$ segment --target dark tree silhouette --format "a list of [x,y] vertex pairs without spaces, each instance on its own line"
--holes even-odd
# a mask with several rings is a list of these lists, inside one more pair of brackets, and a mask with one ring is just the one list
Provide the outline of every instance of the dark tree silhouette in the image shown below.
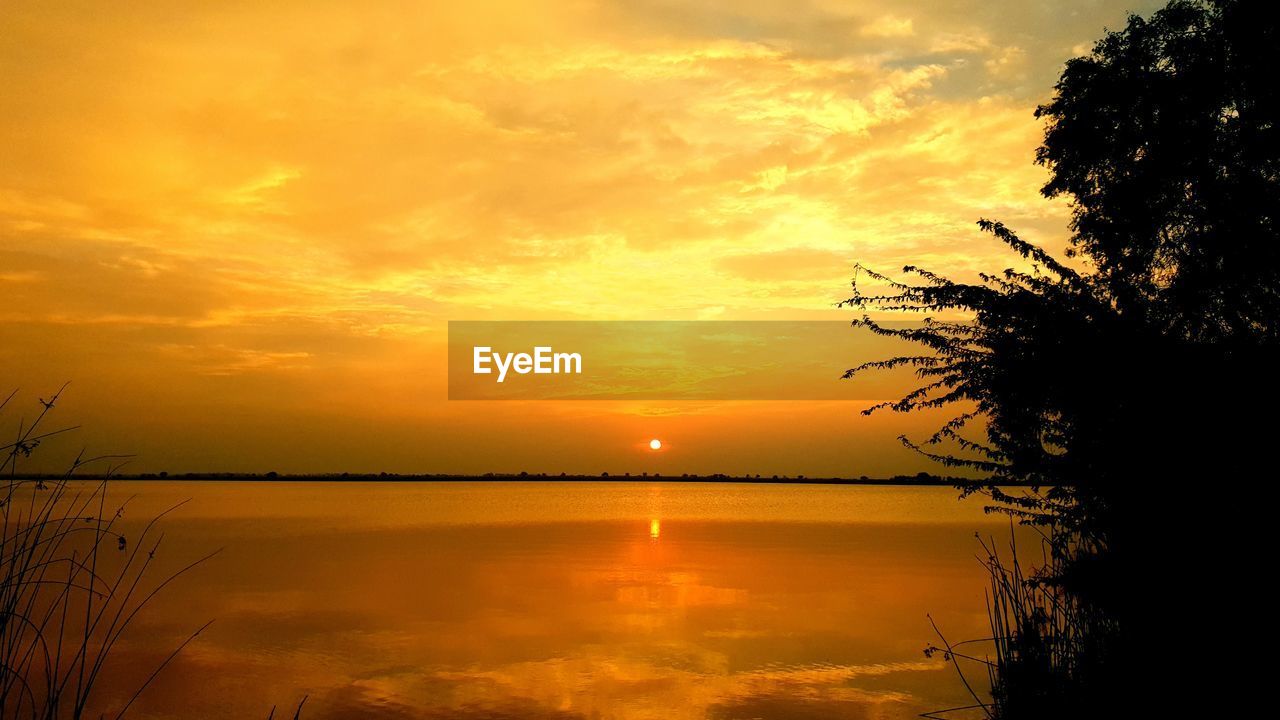
[[[888,291],[865,293],[855,275],[854,294],[846,303],[857,308],[935,314],[958,311],[972,315],[972,321],[926,321],[922,329],[892,330],[864,317],[858,324],[921,344],[923,354],[875,363],[848,372],[912,364],[930,383],[888,407],[900,412],[967,401],[975,405],[924,444],[955,443],[970,454],[936,455],[940,461],[989,471],[997,481],[1081,484],[1108,474],[1117,453],[1104,451],[1126,436],[1102,416],[1133,420],[1125,399],[1152,383],[1140,378],[1170,375],[1169,368],[1276,343],[1280,335],[1280,229],[1276,224],[1280,200],[1280,144],[1277,140],[1277,83],[1265,77],[1277,60],[1276,20],[1257,12],[1263,3],[1176,1],[1147,21],[1133,16],[1125,30],[1108,34],[1089,56],[1069,61],[1052,101],[1036,110],[1049,124],[1036,158],[1053,172],[1043,194],[1072,198],[1074,234],[1069,254],[1084,260],[1085,269],[1073,270],[996,221],[981,220],[978,224],[1032,263],[1032,269],[984,276],[979,284],[959,283],[917,267],[903,268],[922,282],[900,283],[859,266],[858,273],[887,284]],[[979,416],[986,421],[987,443],[962,440],[958,430]]]
[[[1064,266],[999,223],[983,220],[980,226],[1035,263],[1033,271],[1006,270],[998,275],[983,275],[979,284],[958,283],[911,265],[903,271],[924,279],[922,284],[901,283],[859,266],[857,273],[891,288],[886,292],[865,296],[856,277],[850,306],[924,314],[957,311],[972,312],[972,319],[944,321],[927,316],[918,328],[887,327],[866,316],[854,323],[877,333],[909,340],[921,347],[921,353],[867,363],[846,372],[846,378],[867,370],[913,365],[926,383],[901,399],[869,408],[867,414],[886,408],[903,412],[958,404],[964,409],[932,436],[919,442],[903,438],[905,444],[948,466],[980,471],[986,478],[965,488],[991,492],[1025,520],[1045,524],[1099,513],[1101,500],[1085,496],[1113,474],[1102,447],[1114,441],[1123,417],[1096,400],[1112,386],[1118,367],[1101,368],[1090,356],[1102,342],[1131,344],[1138,331],[1085,275]],[[1033,497],[1007,495],[999,488],[1010,482],[1049,488]],[[973,423],[982,425],[986,438],[978,441],[964,430]],[[1089,532],[1100,529],[1091,521]]]
[[1280,38],[1268,2],[1174,2],[1147,21],[1134,16],[1124,31],[1108,34],[1088,57],[1070,60],[1056,87],[1055,97],[1035,113],[1049,124],[1036,160],[1050,169],[1053,176],[1042,192],[1047,196],[1067,195],[1075,203],[1073,245],[1097,267],[1096,279],[1121,311],[1140,315],[1156,329],[1186,339],[1210,342],[1276,340],[1280,297],[1280,229],[1276,224],[1280,202],[1276,50]]
[[[893,329],[865,316],[855,324],[917,343],[921,354],[873,362],[846,373],[913,364],[927,384],[886,407],[899,411],[956,405],[964,410],[932,437],[911,445],[952,466],[964,466],[987,473],[992,481],[1057,486],[1043,505],[1057,522],[1064,512],[1085,513],[1094,532],[1113,529],[1103,521],[1128,483],[1189,448],[1173,442],[1203,430],[1207,414],[1223,414],[1222,402],[1258,398],[1258,387],[1238,387],[1241,377],[1268,377],[1238,370],[1280,339],[1280,230],[1275,222],[1280,203],[1280,144],[1276,136],[1277,84],[1265,77],[1277,60],[1276,20],[1261,11],[1263,3],[1177,0],[1148,20],[1132,17],[1124,30],[1107,34],[1089,56],[1069,61],[1051,101],[1036,111],[1049,122],[1036,160],[1052,170],[1045,196],[1069,195],[1074,209],[1071,253],[1084,267],[1074,270],[997,222],[982,219],[978,224],[1030,262],[1031,269],[983,275],[978,283],[960,283],[915,266],[903,270],[918,281],[904,284],[859,266],[848,305],[866,310],[915,312],[927,316],[921,328]],[[1151,444],[1138,466],[1131,459],[1137,438]],[[963,436],[962,429],[979,420],[986,440]],[[967,317],[952,322],[933,318],[949,312]],[[879,287],[866,293],[864,276]]]
[[[933,435],[903,442],[945,464],[985,476],[962,487],[991,494],[997,509],[1045,529],[1051,557],[1036,578],[993,562],[993,621],[999,641],[992,682],[997,705],[988,712],[1003,717],[1095,717],[1118,714],[1112,699],[1143,654],[1217,652],[1217,628],[1187,627],[1183,612],[1229,582],[1224,561],[1255,517],[1216,525],[1202,511],[1216,480],[1249,479],[1268,457],[1257,409],[1277,407],[1274,351],[1280,339],[1280,228],[1280,144],[1277,140],[1277,22],[1264,3],[1241,0],[1176,0],[1147,20],[1136,17],[1098,42],[1089,56],[1069,61],[1051,100],[1036,111],[1047,127],[1035,159],[1052,172],[1043,194],[1068,197],[1073,205],[1071,260],[1060,261],[994,220],[978,225],[1025,259],[1024,269],[982,275],[977,282],[958,282],[922,268],[904,267],[905,282],[858,266],[849,307],[923,314],[923,322],[912,328],[889,327],[866,315],[854,324],[914,343],[920,352],[862,365],[845,373],[912,365],[924,383],[914,392],[866,412],[951,407],[957,414]],[[1219,563],[1196,568],[1195,591],[1154,602],[1151,583],[1185,575],[1190,557],[1221,550]],[[1175,643],[1161,619],[1176,614],[1184,632]],[[1177,526],[1192,519],[1214,532],[1192,536]],[[1211,596],[1198,614],[1227,602]],[[1017,492],[1003,489],[1015,481],[1031,487]]]

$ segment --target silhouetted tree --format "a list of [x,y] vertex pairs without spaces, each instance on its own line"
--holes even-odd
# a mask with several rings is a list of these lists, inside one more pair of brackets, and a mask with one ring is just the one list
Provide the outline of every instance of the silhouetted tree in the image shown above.
[[1035,159],[1053,173],[1042,192],[1049,197],[1066,195],[1074,202],[1073,250],[1085,255],[1098,270],[1094,279],[1122,312],[1136,314],[1159,331],[1191,340],[1249,342],[1276,339],[1280,297],[1280,229],[1276,224],[1280,202],[1276,50],[1280,41],[1270,3],[1221,1],[1171,3],[1148,21],[1132,16],[1125,30],[1108,34],[1088,56],[1068,61],[1052,100],[1036,111],[1049,125]]
[[[849,305],[866,310],[906,311],[927,316],[919,328],[887,327],[866,316],[855,324],[920,345],[921,353],[866,364],[845,374],[911,364],[928,383],[899,400],[879,406],[901,411],[951,406],[964,409],[933,436],[910,445],[946,464],[982,471],[994,483],[1015,481],[1054,487],[1034,500],[997,495],[1019,509],[1050,512],[1045,521],[1089,522],[1076,528],[1108,533],[1121,495],[1143,469],[1158,471],[1158,457],[1132,462],[1138,442],[1168,444],[1164,450],[1191,452],[1175,444],[1230,392],[1208,387],[1228,373],[1223,362],[1240,359],[1246,348],[1274,345],[1280,337],[1280,230],[1275,223],[1280,202],[1280,147],[1276,134],[1276,82],[1266,76],[1276,61],[1276,21],[1261,11],[1262,3],[1177,0],[1147,20],[1133,16],[1124,30],[1106,34],[1089,56],[1069,61],[1052,100],[1036,111],[1049,124],[1035,159],[1053,173],[1042,192],[1048,197],[1067,195],[1074,203],[1070,254],[1083,261],[1081,270],[1069,267],[996,221],[982,220],[978,224],[1031,263],[1030,269],[983,275],[978,283],[962,283],[914,266],[903,268],[917,282],[901,282],[858,266]],[[876,292],[863,291],[862,275],[881,284]],[[982,440],[961,432],[977,422]],[[1198,381],[1203,398],[1186,389]]]
[[[1111,699],[1139,654],[1162,644],[1148,583],[1184,574],[1188,558],[1215,548],[1226,558],[1233,542],[1186,534],[1170,527],[1200,512],[1207,482],[1262,462],[1265,427],[1251,413],[1277,405],[1271,352],[1280,340],[1280,232],[1280,144],[1277,140],[1277,22],[1267,3],[1230,0],[1176,0],[1147,20],[1132,16],[1123,30],[1108,33],[1087,56],[1069,61],[1051,100],[1036,111],[1048,126],[1035,159],[1052,172],[1042,194],[1072,200],[1071,266],[990,219],[978,225],[1025,259],[1025,266],[961,283],[917,266],[905,267],[906,282],[857,266],[849,307],[921,314],[924,322],[905,329],[864,316],[854,324],[916,344],[919,352],[865,364],[845,374],[911,365],[923,382],[914,392],[866,411],[953,408],[957,414],[930,437],[902,442],[948,466],[964,468],[985,478],[963,486],[991,494],[1000,510],[1045,528],[1052,545],[1045,572],[1031,579],[993,559],[993,630],[1000,647],[993,687],[1001,717],[1094,717],[1119,714]],[[1169,653],[1220,652],[1210,628],[1192,627]],[[1221,563],[1198,569],[1199,600],[1227,583]],[[1026,493],[1002,490],[1011,481],[1031,485]],[[1223,530],[1237,544],[1243,521]]]

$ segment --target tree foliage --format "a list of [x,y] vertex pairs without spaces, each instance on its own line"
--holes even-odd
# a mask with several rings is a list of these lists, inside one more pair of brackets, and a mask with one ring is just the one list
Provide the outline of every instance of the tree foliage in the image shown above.
[[[930,437],[903,442],[941,462],[985,477],[963,487],[988,492],[1000,510],[1042,527],[1049,542],[1044,564],[1031,577],[991,552],[992,703],[974,698],[990,718],[1112,717],[1140,715],[1116,698],[1163,695],[1164,687],[1137,688],[1125,677],[1144,657],[1161,651],[1189,659],[1222,654],[1216,619],[1239,616],[1244,598],[1219,592],[1244,575],[1226,570],[1241,548],[1257,544],[1248,532],[1270,527],[1269,505],[1238,503],[1224,510],[1213,485],[1255,479],[1259,468],[1275,461],[1264,411],[1280,407],[1275,378],[1280,337],[1280,192],[1276,65],[1280,41],[1274,9],[1248,0],[1175,0],[1147,20],[1136,16],[1065,67],[1051,100],[1036,110],[1047,127],[1035,160],[1051,172],[1042,194],[1071,200],[1070,266],[992,219],[978,225],[1022,257],[1024,266],[962,282],[910,265],[902,281],[858,266],[847,305],[866,311],[856,325],[913,343],[917,352],[856,367],[845,374],[911,365],[923,383],[908,395],[866,411],[953,408],[955,416]],[[877,322],[870,312],[923,315],[923,322],[906,329]],[[1152,587],[1171,578],[1178,601],[1152,594]],[[1191,557],[1218,557],[1187,580]],[[1032,486],[1024,493],[1001,489],[1014,481]],[[1239,681],[1221,673],[1203,686]],[[1189,615],[1208,619],[1188,628]]]
[[[926,408],[955,407],[958,414],[928,439],[903,441],[945,464],[980,471],[1012,511],[1047,512],[1055,523],[1075,512],[1095,525],[1115,510],[1118,490],[1137,481],[1131,456],[1140,453],[1142,435],[1177,430],[1165,398],[1181,393],[1180,380],[1221,369],[1220,360],[1245,348],[1273,345],[1280,337],[1280,238],[1275,221],[1280,199],[1275,121],[1276,85],[1265,77],[1276,56],[1276,24],[1252,3],[1176,1],[1146,20],[1132,16],[1124,29],[1106,34],[1090,55],[1069,61],[1052,99],[1036,111],[1048,124],[1036,159],[1052,172],[1043,195],[1070,197],[1073,208],[1071,252],[1081,269],[1073,269],[998,222],[984,219],[978,225],[1026,260],[1031,269],[981,275],[979,282],[959,282],[923,268],[906,266],[904,282],[858,266],[849,305],[867,311],[905,312],[925,316],[919,328],[888,327],[865,315],[854,324],[915,343],[920,352],[860,366],[845,375],[910,364],[924,383],[901,399],[876,407],[905,412]],[[1049,487],[1045,494],[1014,498],[993,487],[1009,481]]]
[[1048,127],[1035,159],[1053,174],[1042,190],[1047,197],[1068,196],[1074,204],[1072,248],[1097,267],[1096,281],[1121,310],[1172,336],[1194,341],[1247,343],[1278,339],[1275,318],[1280,310],[1280,231],[1276,224],[1280,209],[1280,140],[1277,136],[1276,24],[1264,2],[1176,2],[1146,20],[1134,16],[1123,31],[1106,34],[1090,55],[1068,61],[1052,100],[1036,111]]

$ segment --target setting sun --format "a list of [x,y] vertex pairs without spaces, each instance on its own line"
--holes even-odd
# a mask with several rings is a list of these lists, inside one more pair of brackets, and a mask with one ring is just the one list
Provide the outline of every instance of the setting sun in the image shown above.
[[654,451],[659,451],[662,447],[662,442],[658,439],[654,438],[649,443],[649,448]]

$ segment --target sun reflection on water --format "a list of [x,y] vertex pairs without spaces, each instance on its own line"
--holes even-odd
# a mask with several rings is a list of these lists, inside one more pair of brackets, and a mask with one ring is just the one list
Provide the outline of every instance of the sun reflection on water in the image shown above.
[[[129,535],[139,533],[143,518],[194,495],[193,507],[167,538],[174,560],[224,543],[233,561],[208,566],[198,583],[177,584],[140,618],[145,657],[168,654],[172,628],[197,616],[220,619],[182,664],[172,663],[140,699],[142,717],[169,717],[176,705],[190,718],[266,717],[257,710],[312,694],[303,713],[322,717],[529,718],[533,720],[703,720],[708,717],[837,717],[906,720],[932,708],[962,706],[967,698],[941,658],[921,658],[915,638],[930,637],[925,613],[938,612],[949,635],[977,637],[986,629],[983,573],[974,571],[970,540],[975,529],[994,534],[1004,527],[974,506],[962,506],[948,488],[629,483],[198,483],[125,481],[121,494],[140,496],[125,519]],[[123,705],[135,688],[130,662],[105,682],[110,701]]]

